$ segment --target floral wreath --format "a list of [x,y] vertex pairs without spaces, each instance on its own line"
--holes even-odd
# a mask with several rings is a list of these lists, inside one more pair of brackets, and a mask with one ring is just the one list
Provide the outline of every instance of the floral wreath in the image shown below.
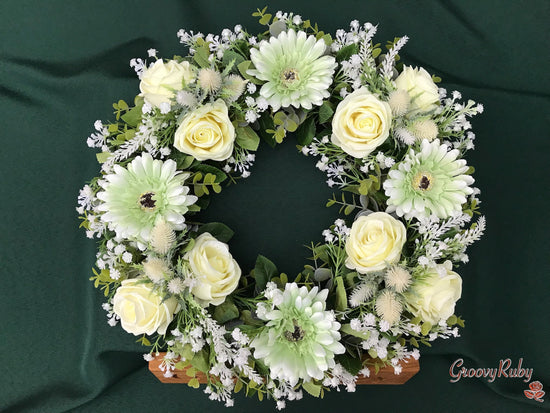
[[[461,297],[462,280],[453,268],[469,260],[464,250],[481,236],[485,228],[484,217],[469,225],[479,206],[471,168],[462,157],[475,141],[468,118],[484,110],[471,100],[461,104],[459,91],[448,94],[425,69],[400,64],[398,53],[408,40],[406,36],[389,41],[384,49],[373,41],[377,26],[352,21],[349,30],[338,30],[333,37],[298,15],[278,12],[273,16],[264,9],[253,13],[268,30],[254,37],[238,25],[217,35],[178,31],[178,38],[190,49],[187,57],[157,58],[155,49],[148,50],[150,60],[132,59],[131,64],[140,78],[140,93],[132,106],[121,100],[114,104],[116,121],[106,124],[98,121],[87,145],[100,149],[101,176],[93,178],[80,192],[77,209],[88,237],[100,239],[93,281],[105,294],[109,325],[118,324],[150,349],[146,361],[162,348],[168,349],[162,365],[166,376],[183,367],[206,373],[209,398],[233,405],[232,394],[245,387],[248,393],[273,398],[282,409],[286,400],[301,399],[303,389],[316,397],[328,388],[342,386],[353,392],[356,378],[388,365],[399,375],[401,360],[419,357],[418,345],[457,335],[463,320],[454,314],[456,301]],[[189,217],[206,208],[212,195],[221,192],[223,183],[233,184],[249,176],[261,138],[273,146],[287,138],[289,132],[294,134],[303,155],[320,157],[316,167],[327,174],[327,184],[343,192],[326,204],[339,206],[344,216],[323,232],[324,242],[311,245],[312,261],[291,281],[268,259],[259,255],[253,270],[244,274],[226,244],[234,233],[224,223],[191,223]]]

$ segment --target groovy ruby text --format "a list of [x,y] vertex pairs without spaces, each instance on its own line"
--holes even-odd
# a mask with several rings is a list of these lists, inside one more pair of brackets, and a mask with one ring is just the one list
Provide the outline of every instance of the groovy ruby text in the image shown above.
[[449,373],[452,378],[450,382],[454,383],[463,378],[486,378],[489,382],[493,382],[497,378],[523,378],[523,382],[529,382],[532,376],[533,370],[532,368],[522,368],[523,358],[519,359],[517,366],[512,367],[512,360],[508,358],[500,361],[498,367],[488,368],[471,368],[463,367],[465,361],[461,358],[453,362],[449,370]]

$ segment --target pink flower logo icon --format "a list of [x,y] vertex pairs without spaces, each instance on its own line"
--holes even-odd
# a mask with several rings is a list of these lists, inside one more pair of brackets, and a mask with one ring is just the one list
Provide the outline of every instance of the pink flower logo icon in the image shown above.
[[532,399],[533,399],[539,402],[543,402],[544,400],[542,398],[545,394],[546,393],[542,390],[543,386],[541,382],[540,381],[536,381],[529,384],[529,390],[524,390],[524,393],[527,398]]

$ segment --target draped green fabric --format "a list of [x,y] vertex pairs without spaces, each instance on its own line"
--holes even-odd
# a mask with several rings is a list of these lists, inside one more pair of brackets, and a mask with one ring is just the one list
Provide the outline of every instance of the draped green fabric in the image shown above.
[[[209,401],[206,394],[183,385],[160,384],[149,372],[139,344],[119,327],[111,328],[101,307],[102,297],[89,280],[95,259],[96,243],[86,238],[75,213],[77,191],[100,170],[93,151],[85,143],[96,119],[112,120],[112,103],[120,99],[131,101],[138,91],[138,80],[128,63],[132,57],[146,57],[148,48],[156,48],[163,57],[186,53],[175,34],[180,28],[214,34],[240,23],[252,33],[262,30],[250,13],[265,4],[251,1],[220,2],[211,0],[109,1],[1,0],[0,7],[1,218],[0,299],[0,412],[180,412],[225,411],[223,405]],[[422,348],[421,372],[404,386],[360,386],[355,393],[330,391],[323,400],[311,398],[289,403],[286,412],[382,411],[441,412],[499,411],[527,412],[550,407],[550,399],[540,403],[523,396],[529,385],[520,378],[464,378],[451,384],[450,366],[461,357],[466,368],[494,368],[509,357],[514,368],[522,358],[523,367],[533,368],[532,380],[539,380],[550,391],[550,314],[548,307],[550,264],[550,198],[547,187],[550,174],[550,114],[549,40],[550,1],[463,1],[326,1],[284,0],[270,8],[296,12],[331,33],[355,19],[380,24],[376,40],[382,43],[405,34],[412,38],[400,55],[410,64],[422,66],[443,79],[443,86],[484,104],[485,112],[473,120],[477,149],[469,154],[488,224],[487,235],[470,249],[470,262],[458,270],[464,279],[463,294],[456,311],[467,320],[460,339],[435,341],[433,348]],[[214,201],[204,217],[224,222],[237,231],[230,248],[246,272],[260,253],[272,259],[282,271],[295,275],[309,254],[304,245],[322,240],[320,232],[337,217],[337,209],[323,207],[332,193],[311,159],[298,155],[292,135],[278,148],[261,147],[250,179],[226,190]],[[274,411],[274,403],[237,396],[235,412]]]

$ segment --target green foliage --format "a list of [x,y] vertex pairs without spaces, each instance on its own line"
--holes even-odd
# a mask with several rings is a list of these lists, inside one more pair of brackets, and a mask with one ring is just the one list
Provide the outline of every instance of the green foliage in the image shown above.
[[354,43],[349,45],[348,45],[341,48],[336,55],[336,59],[338,63],[339,62],[346,60],[350,60],[348,59],[353,55],[358,53],[358,45]]
[[308,393],[314,397],[318,398],[320,395],[322,386],[318,384],[317,384],[313,381],[308,381],[310,382],[306,382],[302,383],[302,388]]
[[279,275],[277,268],[274,263],[267,258],[261,255],[258,255],[255,266],[253,271],[253,275],[256,282],[256,292],[258,293],[264,290],[268,281],[275,277]]
[[330,101],[324,101],[320,107],[319,110],[319,121],[320,123],[324,123],[331,119],[333,114],[334,114],[334,110],[329,102]]
[[122,120],[130,126],[135,128],[136,127],[137,127],[140,122],[142,117],[142,113],[143,101],[140,101],[142,102],[129,110],[123,115],[121,117]]
[[151,342],[148,339],[145,334],[139,338],[135,341],[137,342],[144,346],[151,346]]
[[224,66],[229,67],[236,68],[238,71],[238,65],[245,61],[245,58],[240,54],[234,51],[234,50],[229,49],[225,51],[225,52],[222,59]]
[[[210,193],[209,186],[216,193],[220,193],[222,189],[219,183],[218,178],[215,174],[208,172],[203,176],[201,172],[197,172],[193,175],[193,179],[192,181],[195,195],[198,197],[205,195],[209,195]],[[200,166],[208,166],[203,164]]]
[[345,324],[343,324],[340,329],[341,332],[361,339],[363,340],[367,340],[369,338],[370,334],[369,332],[365,333],[359,332],[355,330],[352,329],[349,323]]
[[197,41],[198,48],[196,46],[195,53],[193,56],[193,60],[196,62],[199,67],[204,68],[209,68],[211,64],[210,63],[208,58],[210,54],[209,45],[203,39],[199,38]]
[[302,146],[306,146],[310,144],[315,136],[316,130],[316,126],[315,121],[313,117],[308,117],[298,128],[296,131],[297,140],[298,144]]
[[227,225],[219,222],[212,222],[201,225],[197,233],[199,235],[208,232],[217,239],[222,242],[228,243],[234,234],[234,231],[230,229]]
[[360,358],[354,357],[348,353],[344,353],[336,356],[336,361],[342,365],[349,373],[353,375],[357,375],[362,368],[362,362]]
[[97,161],[101,164],[107,161],[112,154],[109,152],[100,152],[102,153],[97,153],[96,156]]
[[247,71],[251,67],[252,63],[250,60],[246,60],[236,65],[239,72],[243,77],[245,79],[254,84],[259,85],[263,84],[263,82],[256,78],[248,74]]
[[236,143],[242,148],[248,150],[255,151],[258,149],[260,138],[256,132],[249,126],[244,127],[235,127],[236,135]]
[[199,163],[199,164],[193,166],[193,170],[195,171],[212,174],[216,176],[216,178],[215,182],[219,183],[223,183],[227,178],[227,174],[218,168],[214,167],[214,166],[203,163]]
[[235,319],[239,317],[239,311],[237,307],[231,299],[227,298],[221,305],[215,307],[214,314],[214,318],[218,323],[223,324],[231,320]]
[[128,104],[123,100],[120,100],[112,105],[115,110],[114,115],[115,113],[116,119],[117,120],[119,120],[122,114],[126,112],[129,108]]
[[[110,273],[108,269],[104,269],[99,272],[94,268],[92,268],[92,273],[93,271],[94,276],[90,277],[90,281],[94,281],[94,288],[100,288],[104,292],[104,296],[108,297],[112,291],[114,293],[120,281],[114,280],[110,277]],[[115,287],[111,289],[111,284],[115,284]]]
[[335,307],[336,311],[345,311],[348,307],[347,300],[347,296],[345,288],[344,281],[342,277],[337,277],[333,279],[336,286],[336,296]]
[[266,12],[266,11],[268,7],[267,6],[262,9],[263,10],[257,9],[258,10],[251,15],[254,17],[259,17],[259,23],[262,25],[269,26],[272,16],[271,14],[267,13]]
[[326,203],[326,207],[332,206],[336,204],[341,205],[339,212],[340,214],[343,213],[346,215],[350,215],[356,208],[361,208],[361,206],[356,203],[356,200],[353,194],[350,202],[347,201],[343,192],[341,196],[342,201],[337,200],[335,195],[333,194],[332,198]]

